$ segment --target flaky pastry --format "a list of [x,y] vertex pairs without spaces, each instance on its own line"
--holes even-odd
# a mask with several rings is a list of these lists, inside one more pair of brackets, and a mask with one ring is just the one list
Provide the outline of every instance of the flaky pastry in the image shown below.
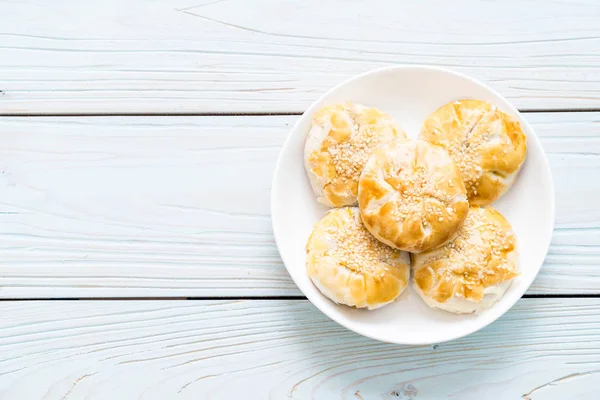
[[312,126],[306,141],[304,154],[305,168],[318,201],[330,207],[336,207],[356,205],[358,179],[365,163],[373,149],[381,144],[399,137],[406,137],[405,133],[397,126],[390,116],[377,109],[349,102],[349,103],[327,106],[316,112],[313,118]]
[[444,105],[428,117],[423,124],[420,139],[446,148],[459,168],[464,179],[470,204],[482,206],[492,203],[508,190],[515,179],[526,156],[526,138],[518,121],[489,103],[478,100],[461,100]]
[[375,309],[394,301],[406,287],[410,273],[410,259],[408,254],[391,248],[376,240],[363,226],[358,208],[354,207],[345,207],[332,210],[316,224],[306,246],[307,256],[307,272],[316,287],[327,297],[337,303],[362,308]]
[[374,150],[366,164],[359,181],[359,193],[358,197],[362,218],[367,229],[382,242],[401,250],[417,253],[440,246],[454,238],[468,211],[466,192],[460,172],[444,149],[419,140],[398,139],[381,146]]
[[470,313],[489,308],[501,298],[518,272],[517,240],[510,224],[499,212],[490,207],[472,208],[456,238],[445,246],[413,256],[413,286],[423,299],[429,306],[456,313]]

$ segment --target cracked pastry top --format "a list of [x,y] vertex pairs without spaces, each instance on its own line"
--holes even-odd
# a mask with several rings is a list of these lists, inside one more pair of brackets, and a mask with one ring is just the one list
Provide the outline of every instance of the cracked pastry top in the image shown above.
[[332,210],[316,224],[306,246],[307,258],[307,272],[316,287],[327,297],[337,303],[362,308],[375,309],[394,301],[407,286],[410,273],[410,258],[408,254],[389,247],[375,239],[365,228],[362,222],[358,208],[354,207],[345,207]]
[[413,256],[413,286],[423,299],[429,306],[456,313],[470,313],[489,308],[501,298],[518,272],[517,240],[510,224],[499,212],[490,207],[483,208],[471,208],[465,221],[456,238],[445,246]]
[[433,113],[425,120],[421,132],[420,139],[444,147],[458,166],[464,179],[470,204],[480,206],[492,203],[508,190],[515,179],[526,156],[526,137],[522,130],[519,122],[490,103],[478,100],[462,100],[446,104]]
[[419,140],[398,139],[381,146],[374,150],[366,164],[359,181],[359,205],[365,226],[375,237],[384,243],[401,250],[417,253],[440,246],[454,238],[465,218],[469,208],[464,184],[458,168],[444,149]]
[[315,113],[305,146],[304,156],[305,166],[310,182],[319,202],[331,207],[338,207],[355,205],[357,201],[357,190],[359,177],[364,165],[373,149],[382,144],[399,137],[406,137],[405,133],[397,126],[390,116],[378,109],[348,102],[349,103],[326,106]]

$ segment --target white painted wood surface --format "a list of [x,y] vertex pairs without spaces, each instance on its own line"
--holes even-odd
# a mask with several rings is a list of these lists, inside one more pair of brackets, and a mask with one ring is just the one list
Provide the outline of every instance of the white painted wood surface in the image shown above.
[[182,113],[302,111],[321,93],[350,76],[373,68],[396,64],[430,64],[452,68],[486,81],[522,109],[600,108],[600,8],[597,0],[561,1],[532,0],[491,2],[480,0],[454,1],[431,0],[414,2],[382,1],[366,6],[364,2],[304,0],[282,2],[278,0],[212,0],[100,1],[56,0],[13,1],[3,0],[0,7],[0,113],[102,113],[153,112]]
[[[283,296],[300,294],[282,265],[272,237],[269,216],[269,195],[272,173],[279,149],[296,117],[160,117],[0,118],[0,297],[15,298],[170,296]],[[598,173],[600,169],[599,113],[535,113],[526,115],[537,131],[549,156],[557,190],[557,227],[551,249],[541,273],[529,292],[536,294],[600,294],[600,213]]]
[[491,326],[468,337],[436,346],[408,347],[384,344],[357,335],[328,320],[307,301],[140,301],[0,302],[0,314],[12,317],[0,319],[0,399],[235,399],[402,399],[407,400],[474,399],[550,399],[595,400],[600,389],[600,299],[522,299],[512,310]]
[[[356,73],[392,64],[431,64],[455,69],[487,82],[523,110],[600,109],[600,11],[597,0],[488,2],[483,0],[399,2],[330,1],[226,0],[0,1],[0,114],[256,113],[299,112],[324,91]],[[0,399],[233,399],[482,399],[595,399],[600,391],[600,298],[525,298],[495,324],[471,336],[434,347],[397,347],[364,339],[328,320],[305,300],[139,301],[0,301]],[[0,298],[255,296],[288,296],[300,294],[284,269],[273,242],[269,218],[269,190],[275,159],[295,116],[183,117],[0,117]],[[600,294],[600,112],[528,113],[549,155],[557,190],[557,227],[547,261],[529,294]]]

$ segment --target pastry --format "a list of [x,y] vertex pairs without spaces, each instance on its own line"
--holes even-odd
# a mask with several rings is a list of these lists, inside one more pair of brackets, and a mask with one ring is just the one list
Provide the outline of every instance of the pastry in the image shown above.
[[444,149],[419,140],[398,139],[381,146],[374,150],[365,166],[359,181],[359,205],[365,226],[374,236],[384,243],[401,250],[417,253],[440,246],[453,239],[466,216],[469,207],[462,178],[458,169]]
[[391,248],[376,240],[363,226],[358,208],[354,207],[345,207],[332,210],[316,224],[306,246],[307,256],[307,272],[316,287],[327,297],[337,303],[362,308],[375,309],[394,301],[406,287],[410,273],[410,258],[408,254]]
[[470,204],[481,206],[492,203],[509,189],[517,175],[526,155],[526,137],[522,130],[518,121],[489,103],[478,100],[461,100],[444,105],[428,117],[423,125],[420,138],[434,144],[444,147],[458,166],[464,179]]
[[471,209],[455,240],[442,247],[413,256],[413,286],[423,299],[429,306],[455,313],[471,313],[490,307],[501,298],[511,283],[512,279],[518,275],[517,240],[510,224],[499,212],[490,207]]
[[352,103],[347,103],[323,107],[314,115],[311,129],[306,140],[304,155],[305,167],[318,201],[330,207],[338,207],[356,205],[358,179],[365,163],[373,149],[381,144],[399,137],[406,137],[404,132],[396,126],[391,117],[375,108]]

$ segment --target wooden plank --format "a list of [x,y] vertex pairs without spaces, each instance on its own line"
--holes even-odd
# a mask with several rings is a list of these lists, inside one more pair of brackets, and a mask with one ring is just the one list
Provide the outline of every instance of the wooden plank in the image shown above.
[[250,112],[301,111],[324,91],[351,76],[378,67],[397,64],[428,64],[446,67],[469,74],[490,84],[522,109],[600,108],[600,8],[595,0],[568,2],[538,0],[493,2],[470,0],[452,3],[436,0],[414,2],[380,1],[370,7],[361,2],[307,0],[282,3],[278,0],[232,1],[163,0],[153,1],[133,0],[118,3],[101,1],[82,3],[76,0],[34,1],[24,2],[0,1],[0,86],[0,113],[111,113]]
[[464,400],[488,398],[501,399],[595,399],[600,389],[600,299],[523,299],[501,319],[480,332],[459,340],[434,346],[409,347],[385,344],[361,337],[327,319],[306,301],[78,301],[56,302],[1,302],[0,313],[11,318],[0,318],[0,397],[8,399],[103,399],[110,398],[171,399],[234,399],[405,399],[426,400],[452,398]]
[[[269,216],[269,196],[272,175],[278,151],[296,117],[149,117],[5,118],[0,120],[0,298],[21,298],[159,296],[281,296],[301,294],[285,271],[273,241]],[[600,293],[600,209],[597,180],[600,169],[599,113],[542,113],[528,115],[549,154],[557,190],[557,228],[547,261],[529,293]]]

